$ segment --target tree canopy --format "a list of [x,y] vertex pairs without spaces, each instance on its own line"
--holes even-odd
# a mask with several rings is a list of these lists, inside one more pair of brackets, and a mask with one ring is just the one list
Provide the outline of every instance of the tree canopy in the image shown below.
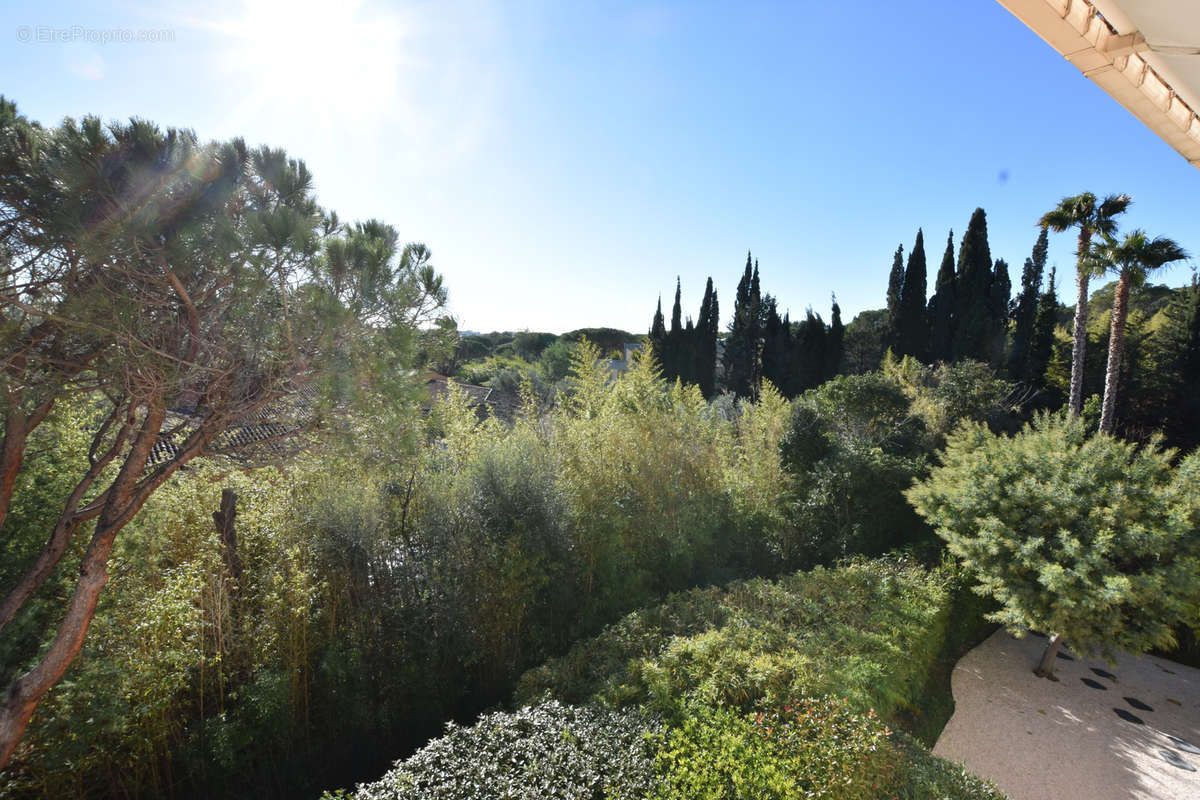
[[196,456],[253,448],[255,458],[277,453],[286,441],[315,426],[323,409],[396,386],[406,377],[412,332],[444,304],[445,292],[424,245],[401,246],[396,230],[377,220],[349,225],[317,206],[306,164],[270,147],[250,148],[240,139],[203,144],[189,131],[161,128],[142,120],[105,125],[92,116],[48,129],[21,117],[12,103],[0,99],[0,358],[0,383],[5,421],[0,480],[0,516],[9,504],[29,435],[60,401],[84,397],[95,411],[87,468],[77,474],[44,547],[0,604],[0,627],[6,626],[47,579],[85,522],[91,525],[80,576],[52,641],[34,667],[11,683],[0,707],[0,766],[7,760],[37,704],[77,655],[107,578],[106,564],[116,535],[165,481]]

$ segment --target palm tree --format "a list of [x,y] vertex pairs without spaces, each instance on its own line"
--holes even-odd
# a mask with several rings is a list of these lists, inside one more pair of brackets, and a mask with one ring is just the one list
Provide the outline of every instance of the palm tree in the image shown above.
[[1123,337],[1128,308],[1128,300],[1131,288],[1143,284],[1148,273],[1170,263],[1188,258],[1188,254],[1174,241],[1164,237],[1149,239],[1143,230],[1135,230],[1120,241],[1108,234],[1093,250],[1093,262],[1119,274],[1114,297],[1103,404],[1099,431],[1112,434],[1113,429],[1118,377],[1123,349]]
[[1073,328],[1072,366],[1068,407],[1071,415],[1079,415],[1082,410],[1083,371],[1086,342],[1088,287],[1092,268],[1088,261],[1093,238],[1096,234],[1111,235],[1117,230],[1114,217],[1126,211],[1132,201],[1127,195],[1109,195],[1099,204],[1094,194],[1087,192],[1063,198],[1056,207],[1042,216],[1037,224],[1059,233],[1074,227],[1078,228],[1077,267],[1077,302]]

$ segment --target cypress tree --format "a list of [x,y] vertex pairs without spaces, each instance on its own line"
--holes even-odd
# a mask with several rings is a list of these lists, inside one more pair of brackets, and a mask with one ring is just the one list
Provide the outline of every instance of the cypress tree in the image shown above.
[[696,330],[690,314],[686,320],[680,343],[681,379],[685,384],[697,384],[698,366],[698,354],[696,350]]
[[[720,316],[718,292],[713,288],[707,333],[704,335],[705,347],[704,355],[706,367],[707,384],[702,384],[702,390],[707,385],[706,397],[715,396],[717,384],[717,374],[718,337],[720,329]],[[708,281],[708,286],[712,286],[711,276]]]
[[664,356],[664,348],[666,340],[666,335],[665,324],[661,306],[661,297],[660,295],[649,333],[649,340],[656,357],[661,361]]
[[738,286],[725,354],[729,390],[742,397],[751,397],[758,369],[758,309],[753,296],[752,285],[757,283],[757,268],[748,251],[745,269]]
[[1014,380],[1029,382],[1033,380],[1031,356],[1039,303],[1040,291],[1048,249],[1048,234],[1046,228],[1042,228],[1033,249],[1031,257],[1026,259],[1022,273],[1021,288],[1011,310],[1013,329],[1012,349],[1009,360],[1009,374]]
[[919,228],[913,249],[909,254],[907,267],[904,273],[899,305],[897,355],[910,355],[920,360],[927,360],[929,332],[926,309],[927,277],[926,259],[923,241],[923,232]]
[[670,382],[680,378],[686,381],[683,365],[685,354],[683,343],[682,314],[681,305],[681,284],[680,279],[677,275],[677,284],[672,312],[671,325],[666,337],[666,341],[661,358],[664,377]]
[[795,326],[793,351],[794,355],[793,366],[793,389],[796,394],[818,386],[824,381],[828,365],[827,334],[823,320],[808,307],[805,319]]
[[716,337],[719,327],[718,314],[715,307],[716,297],[711,277],[708,277],[693,341],[693,348],[696,360],[695,373],[696,381],[705,397],[709,398],[714,394],[715,388]]
[[824,380],[828,380],[840,374],[844,353],[844,347],[845,331],[835,293],[832,297],[831,320],[826,350]]
[[749,326],[749,373],[748,396],[757,401],[762,375],[762,363],[763,329],[765,320],[762,302],[759,269],[757,258],[754,263],[750,289]]
[[956,276],[953,246],[953,234],[952,229],[948,236],[946,248],[936,279],[935,292],[929,303],[927,315],[930,328],[929,357],[931,361],[949,361],[952,355],[952,346],[954,326],[954,313],[957,300],[956,295]]
[[887,295],[888,346],[894,349],[898,348],[898,343],[900,327],[900,310],[905,276],[902,243],[894,253],[893,264],[889,276]]
[[1003,364],[1007,335],[1008,312],[1011,294],[1011,282],[1006,261],[998,258],[995,263],[989,293],[989,339],[988,344],[989,360],[994,368],[998,368]]
[[776,299],[768,294],[762,301],[765,315],[763,330],[762,369],[762,378],[768,380],[781,391],[786,393],[789,372],[790,344],[790,335],[784,322],[778,314]]
[[1055,286],[1056,270],[1052,268],[1046,291],[1039,297],[1030,352],[1028,370],[1028,378],[1033,385],[1039,387],[1045,387],[1045,374],[1050,362],[1053,349],[1055,327],[1057,323],[1058,303]]
[[978,207],[973,214],[960,245],[955,285],[956,291],[955,320],[951,352],[954,360],[969,359],[988,361],[990,357],[991,321],[992,316],[991,291],[994,274],[987,237],[986,213]]

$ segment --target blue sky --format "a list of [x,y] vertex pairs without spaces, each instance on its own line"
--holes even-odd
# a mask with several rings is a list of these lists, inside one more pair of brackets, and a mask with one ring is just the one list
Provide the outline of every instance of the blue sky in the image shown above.
[[[836,292],[845,317],[882,305],[893,252],[924,227],[931,273],[937,268],[949,228],[960,234],[976,205],[986,208],[993,256],[1007,259],[1015,281],[1036,237],[1035,219],[1065,194],[1128,192],[1136,202],[1123,224],[1170,236],[1200,254],[1200,170],[1194,169],[993,0],[924,0],[912,3],[790,3],[460,2],[246,2],[5,5],[0,10],[0,88],[26,114],[45,123],[89,113],[113,120],[137,115],[165,126],[189,127],[206,139],[236,136],[281,147],[309,162],[321,202],[347,219],[378,217],[395,225],[404,239],[429,244],[450,288],[452,310],[464,329],[563,330],[600,325],[646,330],[659,293],[669,308],[677,274],[682,277],[685,314],[696,315],[706,276],[715,278],[726,320],[747,248],[759,259],[764,286],[796,317],[810,304],[827,318],[830,294]],[[1060,295],[1069,294],[1074,244],[1069,234],[1051,237],[1050,261],[1060,267]],[[114,28],[124,36],[166,29],[168,41],[98,41]],[[1175,286],[1190,280],[1192,261],[1161,276]]]

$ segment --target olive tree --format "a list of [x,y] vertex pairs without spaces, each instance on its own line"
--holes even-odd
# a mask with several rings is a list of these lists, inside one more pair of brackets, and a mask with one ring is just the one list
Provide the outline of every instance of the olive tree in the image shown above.
[[1181,621],[1196,624],[1200,589],[1200,453],[1194,453],[1173,467],[1174,451],[1163,451],[1154,443],[1142,447],[1102,434],[1088,436],[1080,419],[1043,415],[1014,436],[995,436],[982,424],[964,423],[949,437],[939,467],[907,493],[909,500],[978,579],[977,592],[994,597],[1002,607],[990,617],[1018,635],[1033,629],[1051,637],[1036,673],[1053,678],[1054,659],[1064,639],[1079,651],[1112,656],[1115,648],[1136,652],[1174,645],[1173,627]]
[[87,538],[73,592],[28,669],[11,681],[0,702],[0,769],[7,763],[38,704],[78,655],[105,581],[115,537],[159,487],[194,457],[239,451],[254,458],[286,455],[287,444],[316,426],[325,410],[405,373],[407,344],[413,330],[444,304],[444,291],[423,245],[400,248],[395,230],[376,221],[347,226],[317,206],[307,166],[276,149],[250,149],[240,140],[202,144],[191,131],[163,130],[145,121],[106,125],[91,117],[47,129],[20,116],[13,104],[0,98],[0,408],[4,415],[0,463],[0,522],[12,499],[29,435],[58,403],[83,396],[97,411],[86,467],[77,475],[41,550],[10,585],[0,587],[0,632],[26,607],[80,535]]

